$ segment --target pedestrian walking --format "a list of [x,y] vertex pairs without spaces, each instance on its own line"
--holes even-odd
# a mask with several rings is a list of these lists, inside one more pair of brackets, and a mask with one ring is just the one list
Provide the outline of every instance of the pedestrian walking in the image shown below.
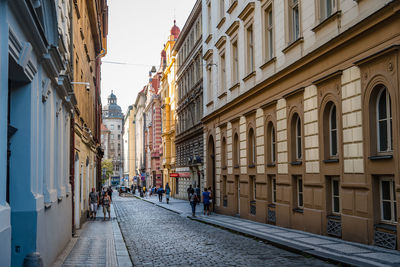
[[188,189],[187,187],[187,192],[188,200],[190,201],[191,190],[192,191],[193,190],[192,185],[189,185]]
[[213,198],[214,196],[212,194],[212,190],[211,186],[208,187],[209,197],[209,201],[210,207],[214,207],[212,206],[213,204]]
[[109,195],[108,196],[108,192],[106,192],[104,197],[103,200],[103,209],[104,219],[102,220],[106,220],[106,213],[108,213],[109,221],[111,217],[110,216],[110,205],[112,201]]
[[[195,188],[196,193],[199,197],[200,199],[201,194],[199,185],[197,185],[196,190]],[[200,201],[198,201],[198,206],[200,203]]]
[[108,187],[107,194],[108,192],[108,197],[109,195],[111,202],[112,200],[112,195],[113,191],[111,187],[112,186]]
[[167,182],[165,191],[166,195],[166,199],[168,205],[169,203],[170,194],[171,190],[168,183]]
[[96,219],[97,208],[98,206],[99,200],[99,196],[97,192],[96,193],[94,186],[92,189],[92,192],[89,193],[89,199],[90,215],[90,219]]
[[162,202],[163,192],[164,194],[164,190],[161,186],[157,191],[158,196],[159,198],[159,202]]
[[205,189],[204,187],[204,192],[202,193],[203,199],[204,212],[203,212],[205,216],[207,213],[207,216],[210,215],[210,198],[211,194],[206,187]]
[[190,204],[192,208],[192,217],[196,217],[195,215],[196,211],[196,207],[197,203],[199,200],[197,194],[196,194],[194,189],[192,188],[191,187],[190,194]]

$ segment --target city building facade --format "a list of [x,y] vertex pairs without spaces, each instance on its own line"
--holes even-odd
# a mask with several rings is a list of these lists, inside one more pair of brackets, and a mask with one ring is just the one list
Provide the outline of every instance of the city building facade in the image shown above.
[[38,252],[45,266],[50,266],[71,238],[72,228],[72,196],[69,176],[70,138],[70,125],[76,100],[73,95],[70,59],[71,55],[71,7],[69,1],[39,1],[0,1],[0,148],[0,219],[0,263],[5,266],[22,266],[24,260],[30,253]]
[[136,155],[135,159],[136,163],[136,184],[142,186],[146,186],[146,168],[145,145],[145,137],[144,139],[146,121],[146,117],[144,112],[145,110],[146,97],[145,92],[145,86],[138,94],[135,103],[135,132],[136,137],[135,141]]
[[146,118],[145,123],[145,147],[147,186],[151,187],[155,186],[158,188],[163,187],[160,152],[161,146],[161,102],[159,93],[161,73],[156,73],[153,77],[151,71],[148,85],[146,87],[146,99],[145,110],[144,110]]
[[124,174],[123,172],[124,177],[128,177],[129,185],[133,183],[136,175],[135,156],[136,158],[135,147],[135,120],[134,115],[135,111],[135,107],[133,105],[129,106],[124,119],[123,134],[123,164]]
[[175,143],[176,149],[176,176],[175,197],[183,199],[187,199],[187,188],[190,186],[204,188],[203,155],[203,130],[201,121],[203,112],[203,94],[202,39],[202,7],[201,0],[197,0],[195,5],[185,24],[173,49],[173,54],[177,59],[176,87],[177,101],[176,114],[177,118]]
[[400,235],[398,221],[399,207],[395,202],[400,196],[396,189],[399,185],[399,105],[399,37],[398,33],[400,1],[355,1],[351,0],[305,1],[295,0],[273,1],[215,1],[203,0],[204,118],[204,148],[207,185],[211,186],[214,194],[214,209],[221,213],[324,235],[331,235],[346,240],[397,249]]
[[176,62],[176,58],[173,52],[174,45],[180,34],[180,30],[175,21],[174,20],[174,25],[171,29],[170,34],[162,52],[162,63],[160,67],[162,72],[161,81],[161,88],[160,92],[162,104],[161,103],[162,113],[162,145],[163,149],[162,154],[163,184],[169,183],[173,197],[175,190],[175,179],[169,176],[171,173],[175,173],[175,165],[176,161],[175,144],[176,104],[177,104],[176,93],[176,71],[177,67]]
[[100,76],[101,59],[106,53],[107,44],[106,42],[108,23],[108,8],[106,0],[97,0],[95,1],[74,1],[71,7],[72,15],[72,40],[73,52],[71,62],[73,65],[73,82],[74,92],[77,102],[74,109],[73,128],[73,142],[74,146],[71,158],[71,169],[72,183],[74,199],[73,213],[74,219],[74,229],[79,229],[86,219],[86,215],[89,208],[88,199],[91,188],[96,188],[100,187],[101,175],[101,160],[103,153],[101,146],[101,128]]
[[104,159],[112,160],[113,166],[113,170],[112,177],[119,177],[120,180],[123,176],[123,140],[122,136],[123,132],[123,121],[124,117],[122,113],[121,108],[117,103],[117,99],[116,95],[112,91],[108,98],[108,104],[103,107],[102,114],[102,122],[106,128],[110,131],[108,141],[103,144],[106,146],[105,149],[108,153],[104,155]]

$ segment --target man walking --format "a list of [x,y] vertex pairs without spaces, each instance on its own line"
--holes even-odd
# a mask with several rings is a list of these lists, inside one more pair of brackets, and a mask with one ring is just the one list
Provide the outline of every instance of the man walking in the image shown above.
[[159,202],[162,202],[163,192],[164,194],[164,190],[161,186],[157,191],[158,196],[159,198]]
[[99,196],[97,192],[96,193],[95,188],[92,188],[92,190],[89,194],[89,199],[90,215],[90,219],[94,219],[95,221],[96,217],[97,209],[99,201]]
[[190,202],[191,192],[193,190],[192,185],[189,185],[189,189],[188,187],[187,192],[188,199]]

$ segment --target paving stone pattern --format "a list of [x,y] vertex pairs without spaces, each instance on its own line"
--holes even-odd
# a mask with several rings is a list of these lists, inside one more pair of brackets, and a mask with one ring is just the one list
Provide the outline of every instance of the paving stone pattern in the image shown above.
[[134,266],[306,266],[326,266],[330,264],[314,258],[306,258],[301,255],[292,253],[250,238],[245,237],[225,230],[191,220],[172,212],[140,200],[129,198],[122,198],[114,200],[114,206],[118,221]]

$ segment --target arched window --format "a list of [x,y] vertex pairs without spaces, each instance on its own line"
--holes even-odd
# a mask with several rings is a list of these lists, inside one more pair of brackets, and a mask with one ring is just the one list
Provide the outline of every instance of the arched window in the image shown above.
[[300,160],[302,157],[302,141],[301,124],[300,116],[296,115],[295,126],[295,133],[296,151],[296,160]]
[[250,128],[248,136],[249,140],[249,159],[249,165],[255,165],[255,157],[256,159],[255,152],[255,139],[254,130],[251,128]]
[[267,149],[266,153],[267,157],[267,163],[270,164],[275,164],[276,160],[276,141],[275,130],[274,126],[272,122],[269,122],[267,128],[266,138]]
[[226,157],[227,159],[226,154],[226,141],[225,136],[222,140],[221,155],[222,168],[224,168],[227,166]]
[[332,157],[336,157],[338,154],[338,143],[337,126],[336,107],[333,103],[332,105],[329,113],[329,124],[330,152],[330,156]]
[[376,107],[377,133],[377,138],[378,152],[387,152],[392,151],[393,147],[392,126],[392,120],[391,101],[389,93],[386,87],[382,86],[378,94]]
[[274,163],[276,162],[276,143],[275,130],[273,126],[271,128],[271,162]]
[[233,153],[234,159],[234,167],[239,167],[239,142],[237,132],[234,137],[234,146],[233,151],[234,149]]

